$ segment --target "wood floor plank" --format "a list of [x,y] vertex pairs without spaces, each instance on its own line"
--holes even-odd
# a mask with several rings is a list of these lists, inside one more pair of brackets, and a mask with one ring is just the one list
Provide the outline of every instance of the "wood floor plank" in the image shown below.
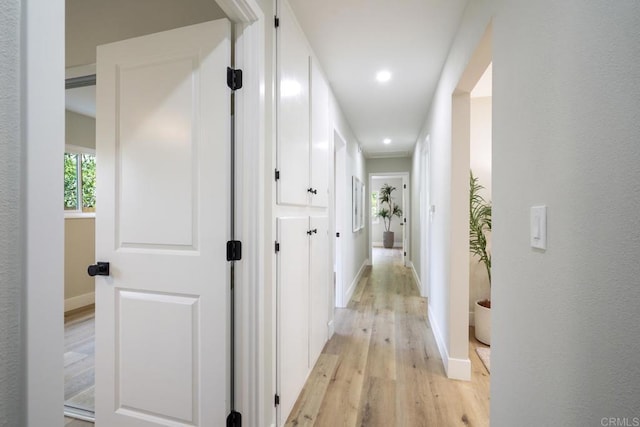
[[396,381],[388,379],[374,377],[367,377],[364,387],[356,424],[358,426],[394,426],[397,418],[395,401],[396,391]]
[[287,426],[313,426],[320,409],[324,395],[334,375],[338,362],[338,355],[323,353],[319,357],[312,374],[307,381],[308,386],[300,396],[292,410],[297,415],[286,423]]
[[469,349],[472,368],[472,380],[468,382],[450,380],[446,377],[443,363],[428,320],[426,300],[420,296],[411,271],[403,265],[400,250],[375,249],[374,264],[359,283],[347,308],[336,310],[334,322],[336,332],[325,347],[288,419],[287,426],[352,427],[489,426],[489,386],[490,376],[475,353],[475,346],[483,345],[474,340],[471,330]]
[[95,382],[95,308],[92,306],[85,309],[80,309],[65,315],[64,391],[65,405],[93,412],[94,404],[94,394],[93,389]]

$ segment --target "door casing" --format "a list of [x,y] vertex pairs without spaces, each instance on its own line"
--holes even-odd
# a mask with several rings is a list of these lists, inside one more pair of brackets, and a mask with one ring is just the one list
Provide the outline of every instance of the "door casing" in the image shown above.
[[[61,183],[55,188],[41,182],[61,182],[62,162],[51,162],[52,158],[61,158],[64,151],[64,75],[65,4],[63,0],[34,0],[25,3],[22,12],[22,77],[23,106],[21,111],[23,162],[23,208],[27,214],[24,221],[24,277],[21,344],[25,357],[22,369],[24,379],[21,411],[26,426],[62,425],[61,407],[63,384],[63,372],[59,357],[63,354],[62,318],[63,314],[63,214],[58,195],[62,193]],[[236,93],[235,121],[236,125],[237,189],[238,218],[236,236],[246,247],[236,283],[247,283],[238,294],[237,363],[238,367],[236,405],[249,425],[269,425],[275,418],[275,413],[260,385],[272,383],[273,368],[258,356],[272,351],[264,340],[259,339],[271,325],[262,321],[264,315],[264,197],[261,192],[264,173],[265,107],[265,51],[265,17],[256,0],[215,0],[235,26],[235,67],[244,70],[244,88]]]

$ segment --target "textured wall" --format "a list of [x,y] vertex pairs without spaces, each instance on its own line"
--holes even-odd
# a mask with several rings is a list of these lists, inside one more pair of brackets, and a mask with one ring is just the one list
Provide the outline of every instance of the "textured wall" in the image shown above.
[[20,354],[21,346],[20,312],[22,273],[20,232],[21,228],[20,171],[20,113],[19,62],[20,0],[3,0],[0,9],[0,426],[19,426],[19,421],[22,371]]
[[[553,425],[574,426],[637,425],[640,421],[640,161],[640,1],[506,1],[494,19],[494,75],[493,184],[494,217],[493,334],[491,418],[493,426],[530,426]],[[538,204],[548,205],[548,249],[544,253],[533,249],[528,244],[530,206]],[[623,420],[614,424],[607,419],[611,417]]]

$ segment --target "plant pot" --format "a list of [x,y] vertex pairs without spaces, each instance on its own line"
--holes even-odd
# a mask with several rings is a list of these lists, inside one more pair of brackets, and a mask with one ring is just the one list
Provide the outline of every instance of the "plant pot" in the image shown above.
[[393,248],[394,244],[394,232],[390,231],[387,231],[383,232],[383,244],[384,248]]
[[475,320],[475,336],[477,340],[485,344],[490,345],[491,341],[491,309],[489,304],[489,309],[481,304],[482,301],[476,301],[475,306],[475,310],[474,314]]

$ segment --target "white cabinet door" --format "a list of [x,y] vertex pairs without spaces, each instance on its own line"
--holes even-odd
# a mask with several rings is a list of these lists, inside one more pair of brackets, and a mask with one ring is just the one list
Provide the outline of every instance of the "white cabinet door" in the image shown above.
[[281,8],[279,19],[280,23],[277,34],[277,76],[278,80],[277,89],[278,110],[277,165],[280,175],[277,185],[277,200],[278,204],[298,205],[302,206],[308,204],[309,196],[309,131],[309,52],[304,35],[293,18],[293,14],[286,2],[280,2]]
[[310,349],[309,368],[313,368],[328,338],[329,302],[330,287],[329,274],[330,267],[329,244],[329,226],[327,216],[320,217],[310,217],[310,228],[313,232],[310,239],[310,268],[309,272],[310,290],[309,312],[310,316]]
[[316,61],[311,60],[311,127],[310,170],[310,186],[313,190],[311,201],[311,206],[328,207],[328,198],[329,188],[328,181],[329,157],[328,153],[329,149],[329,88],[324,78],[321,73]]
[[278,425],[283,425],[293,406],[303,386],[309,371],[308,361],[309,349],[309,287],[308,283],[309,271],[309,235],[307,234],[309,222],[308,216],[302,217],[277,218],[277,237],[280,248],[277,257],[279,348],[278,355],[279,362],[278,366],[280,399],[279,414],[280,420]]
[[224,426],[228,408],[228,269],[226,259],[229,187],[230,92],[226,85],[226,73],[230,58],[230,23],[223,19],[123,41],[99,47],[97,57],[97,106],[98,210],[96,216],[96,258],[110,263],[110,276],[96,278],[96,421],[99,427],[156,426]]

